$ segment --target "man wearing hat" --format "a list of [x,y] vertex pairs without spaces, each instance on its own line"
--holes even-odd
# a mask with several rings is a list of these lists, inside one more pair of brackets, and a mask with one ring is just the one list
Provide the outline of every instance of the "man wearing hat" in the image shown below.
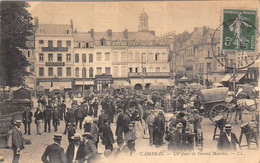
[[44,122],[44,132],[48,131],[47,130],[47,124],[48,126],[48,130],[50,134],[51,130],[51,125],[50,125],[52,114],[51,105],[47,105],[49,106],[46,106],[46,108],[43,112]]
[[43,154],[41,158],[44,163],[67,163],[66,154],[65,156],[64,149],[59,145],[61,144],[62,136],[61,134],[55,134],[54,137],[54,142],[53,144],[48,146]]
[[178,123],[181,123],[183,126],[182,134],[183,133],[185,132],[186,124],[186,120],[184,119],[184,115],[186,115],[182,112],[178,113],[180,114],[177,114],[176,122],[176,126]]
[[73,162],[78,161],[83,158],[84,158],[84,154],[82,150],[80,149],[81,141],[80,141],[81,139],[79,134],[77,133],[76,132],[72,138],[73,142],[70,143],[68,147],[66,152],[66,156],[68,163],[75,163]]
[[162,145],[163,141],[163,137],[165,130],[165,118],[163,114],[163,112],[164,111],[160,110],[158,115],[159,116],[155,117],[153,125],[154,129],[154,132],[155,144],[157,148]]
[[21,120],[16,120],[15,123],[15,127],[13,128],[12,135],[12,142],[13,158],[13,163],[18,163],[19,161],[20,155],[20,151],[24,149],[23,139],[24,139],[22,135],[22,132],[20,131],[21,123],[22,123]]
[[67,129],[68,133],[68,140],[70,144],[72,141],[72,135],[73,137],[76,132],[76,130],[73,124],[74,123],[69,123],[66,125],[68,125]]
[[98,148],[99,136],[99,130],[97,125],[98,119],[97,117],[94,117],[93,120],[92,124],[91,122],[90,132],[93,138],[93,142],[95,143],[96,147],[97,148]]
[[80,150],[83,149],[82,151],[84,151],[84,158],[79,161],[83,163],[85,159],[89,163],[90,163],[95,159],[98,152],[97,153],[97,149],[92,139],[93,139],[91,134],[90,132],[86,132],[82,135],[83,137],[83,142],[82,147],[84,148],[80,148]]
[[30,131],[30,127],[32,120],[32,116],[33,116],[32,112],[31,112],[29,107],[25,107],[25,110],[22,115],[24,125],[25,133],[23,134],[27,134],[27,130],[28,131],[28,135],[32,134],[31,133]]
[[238,143],[238,141],[235,134],[232,132],[231,131],[231,124],[226,124],[224,128],[224,132],[222,132],[219,138],[217,146],[218,150],[224,151],[233,150],[237,150],[237,147],[236,147]]
[[183,131],[182,133],[183,127],[184,127],[182,123],[178,123],[176,126],[177,131],[176,129],[175,134],[175,143],[174,143],[176,148],[174,149],[178,150],[182,150],[183,146],[182,147],[183,135]]
[[92,105],[91,105],[94,110],[94,117],[97,117],[98,109],[98,104],[99,106],[97,99],[95,99],[95,100]]
[[134,151],[135,153],[135,140],[137,139],[136,134],[134,128],[134,126],[131,122],[129,125],[129,130],[125,135],[125,139],[128,147],[130,151],[130,153],[131,155]]
[[54,131],[55,133],[58,129],[59,120],[60,116],[60,112],[57,107],[54,107],[53,113],[52,115],[53,123]]
[[64,134],[66,134],[68,125],[66,124],[70,123],[74,123],[75,121],[75,117],[72,109],[71,108],[67,108],[68,112],[67,110],[65,118],[66,125],[65,129]]
[[124,126],[123,122],[124,114],[122,110],[120,108],[118,111],[118,115],[116,123],[116,133],[115,133],[117,137],[117,142],[122,139],[123,139],[123,130]]

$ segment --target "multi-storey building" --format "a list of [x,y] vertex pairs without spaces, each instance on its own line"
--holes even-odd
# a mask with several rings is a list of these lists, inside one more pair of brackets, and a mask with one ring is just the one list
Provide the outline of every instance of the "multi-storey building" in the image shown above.
[[127,29],[122,32],[114,32],[110,29],[105,32],[95,32],[93,28],[88,32],[78,32],[73,26],[73,21],[69,24],[39,24],[37,17],[35,20],[35,46],[33,51],[35,64],[34,68],[36,80],[36,84],[42,86],[46,89],[53,87],[68,89],[72,88],[80,91],[88,89],[93,90],[101,90],[112,85],[123,85],[127,83],[138,89],[147,87],[151,84],[161,84],[172,85],[169,62],[169,46],[156,40],[155,32],[148,29],[148,14],[142,13],[139,20],[138,32],[128,32]]

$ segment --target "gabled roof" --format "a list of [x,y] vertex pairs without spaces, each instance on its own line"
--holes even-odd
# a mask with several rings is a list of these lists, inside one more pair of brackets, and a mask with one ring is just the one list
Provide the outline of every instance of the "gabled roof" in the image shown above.
[[155,40],[156,38],[155,36],[148,32],[128,32],[128,39],[131,40]]
[[93,38],[92,38],[90,33],[86,32],[81,32],[79,33],[74,33],[74,41],[88,41],[86,42],[90,41],[93,41]]

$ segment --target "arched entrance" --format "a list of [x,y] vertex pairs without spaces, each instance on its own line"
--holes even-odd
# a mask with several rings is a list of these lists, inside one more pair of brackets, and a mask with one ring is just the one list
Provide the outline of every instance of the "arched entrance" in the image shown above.
[[136,90],[142,90],[142,85],[140,84],[136,84],[134,88]]

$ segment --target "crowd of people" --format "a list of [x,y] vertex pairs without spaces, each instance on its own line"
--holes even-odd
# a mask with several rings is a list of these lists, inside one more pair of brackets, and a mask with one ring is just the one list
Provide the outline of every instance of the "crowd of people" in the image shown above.
[[[166,139],[168,143],[168,149],[174,151],[193,150],[197,146],[202,145],[203,138],[200,133],[202,131],[201,122],[203,118],[203,114],[198,94],[194,91],[190,89],[172,89],[163,93],[159,92],[153,92],[150,96],[144,95],[142,91],[134,91],[130,89],[123,89],[115,91],[109,91],[103,94],[103,98],[92,93],[84,97],[83,101],[79,103],[71,97],[69,100],[72,101],[70,106],[66,106],[66,100],[68,100],[65,96],[59,96],[52,95],[47,98],[43,96],[38,98],[38,106],[33,114],[28,106],[22,116],[22,121],[24,125],[25,134],[31,135],[30,125],[34,116],[38,136],[42,134],[41,126],[44,121],[44,132],[51,132],[52,125],[56,133],[59,129],[60,123],[65,122],[65,128],[63,134],[67,136],[69,144],[66,152],[59,146],[63,136],[55,133],[54,140],[54,144],[47,147],[42,157],[42,162],[83,162],[86,160],[90,162],[98,157],[98,144],[102,143],[105,148],[104,154],[106,157],[113,154],[117,155],[121,153],[132,155],[135,153],[135,142],[138,137],[136,132],[136,128],[140,128],[143,138],[149,138],[149,145],[154,146],[158,148],[164,144]],[[220,137],[218,144],[218,150],[233,149],[237,149],[234,147],[238,142],[236,136],[228,131],[232,128],[227,123]],[[23,146],[14,150],[14,162],[18,161],[17,151],[22,150]],[[113,122],[117,126],[114,133],[110,127]],[[168,112],[172,112],[171,116],[168,120],[164,115]],[[78,134],[77,130],[84,130],[83,138]],[[16,122],[16,130],[21,125],[21,121]],[[99,115],[99,105],[102,108]],[[191,98],[193,103],[190,105]],[[117,144],[115,149],[115,143]]]

